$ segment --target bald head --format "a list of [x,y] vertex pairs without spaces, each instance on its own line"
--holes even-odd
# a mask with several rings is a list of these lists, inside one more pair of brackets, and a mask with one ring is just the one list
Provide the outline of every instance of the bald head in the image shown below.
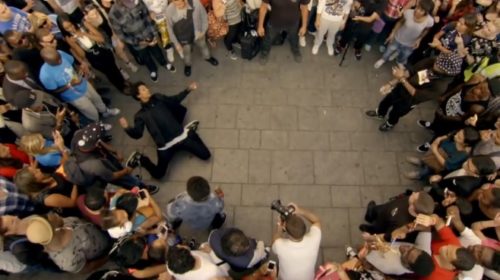
[[60,55],[57,51],[56,49],[46,47],[41,50],[40,54],[43,60],[48,64],[53,65],[57,65],[61,64],[61,59]]
[[14,80],[21,80],[25,78],[26,78],[28,72],[27,68],[28,69],[26,64],[20,61],[14,60],[10,60],[5,63],[5,72],[9,77],[10,78]]

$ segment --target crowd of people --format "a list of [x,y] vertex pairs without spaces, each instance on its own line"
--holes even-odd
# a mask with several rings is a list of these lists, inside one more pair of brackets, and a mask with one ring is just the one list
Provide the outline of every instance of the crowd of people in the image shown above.
[[[500,4],[498,0],[295,0],[171,0],[5,0],[0,2],[0,78],[3,82],[0,107],[0,271],[9,274],[48,271],[71,277],[68,273],[87,273],[90,280],[169,279],[190,280],[255,279],[267,280],[394,279],[500,279],[500,68],[498,45],[500,26]],[[191,76],[193,44],[199,48],[203,59],[215,67],[219,63],[210,50],[217,41],[222,41],[230,59],[258,57],[260,64],[266,64],[272,47],[289,41],[294,60],[301,64],[309,33],[313,36],[311,52],[316,56],[325,40],[328,56],[346,56],[351,44],[356,59],[362,59],[362,51],[379,51],[381,56],[373,67],[377,69],[393,60],[392,79],[379,88],[383,98],[376,109],[366,111],[366,116],[382,121],[378,130],[388,132],[419,103],[434,101],[438,103],[433,120],[419,120],[416,124],[429,132],[429,140],[416,148],[423,156],[406,158],[416,168],[404,174],[408,179],[422,181],[422,190],[403,193],[382,204],[370,202],[359,230],[364,243],[356,247],[346,247],[346,262],[328,262],[316,268],[322,233],[320,220],[314,213],[292,202],[283,204],[277,199],[270,208],[280,214],[270,245],[252,238],[239,229],[225,225],[224,191],[219,188],[212,189],[206,179],[195,174],[186,183],[186,189],[164,205],[158,205],[153,195],[160,189],[131,174],[138,167],[146,169],[155,180],[164,178],[171,160],[178,151],[187,151],[202,160],[209,160],[211,153],[197,133],[199,121],[184,123],[187,110],[181,102],[199,87],[193,82],[177,95],[154,94],[145,82],[131,80],[131,74],[144,64],[153,83],[159,80],[158,64],[175,73],[174,59],[177,55],[184,64],[184,76]],[[139,101],[140,107],[132,122],[121,116],[118,123],[129,137],[139,139],[147,129],[156,146],[157,162],[136,151],[124,159],[120,150],[112,145],[111,126],[104,119],[120,115],[120,109],[111,107],[109,98],[102,97],[106,91],[119,92]],[[207,240],[194,240],[181,235],[182,229],[209,234]],[[97,87],[98,79],[105,80],[115,89]]]

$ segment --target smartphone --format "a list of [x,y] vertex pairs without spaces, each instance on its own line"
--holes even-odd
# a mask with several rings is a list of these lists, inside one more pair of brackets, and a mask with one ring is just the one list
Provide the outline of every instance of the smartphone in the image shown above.
[[276,262],[271,260],[268,263],[267,269],[269,272],[274,271],[274,270],[276,266]]
[[145,199],[147,196],[144,190],[140,190],[138,193],[141,200]]

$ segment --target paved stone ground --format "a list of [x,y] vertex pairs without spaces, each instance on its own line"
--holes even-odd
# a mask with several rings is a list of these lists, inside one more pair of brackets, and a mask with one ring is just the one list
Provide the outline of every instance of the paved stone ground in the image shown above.
[[[135,76],[143,79],[156,90],[166,94],[176,94],[192,80],[199,82],[199,89],[188,97],[185,103],[189,109],[187,120],[200,119],[199,133],[214,155],[207,163],[186,154],[178,154],[172,163],[167,177],[159,183],[161,191],[154,197],[163,205],[185,188],[185,182],[190,176],[199,175],[208,179],[213,187],[219,186],[224,190],[228,225],[236,225],[248,234],[269,244],[277,217],[269,208],[271,201],[279,198],[284,202],[292,201],[320,215],[323,228],[322,248],[317,261],[343,260],[344,245],[360,243],[359,225],[365,212],[365,206],[371,199],[379,203],[416,185],[400,175],[411,167],[405,163],[405,156],[415,154],[415,147],[430,136],[415,124],[418,118],[432,116],[433,104],[426,104],[407,115],[391,133],[378,132],[379,121],[364,118],[364,111],[377,105],[380,98],[378,88],[390,78],[390,64],[376,71],[372,66],[379,55],[376,51],[365,53],[362,61],[355,61],[353,50],[348,53],[344,66],[338,67],[339,58],[328,57],[324,45],[317,56],[310,55],[311,37],[308,46],[303,52],[304,60],[302,64],[293,63],[288,45],[273,48],[268,65],[262,67],[257,61],[230,60],[220,45],[214,53],[221,63],[216,68],[201,60],[197,51],[191,79],[184,78],[181,62],[175,61],[178,71],[175,75],[161,69],[159,83],[152,85],[144,68]],[[155,158],[154,145],[148,134],[139,141],[128,138],[118,125],[117,119],[113,119],[114,144],[127,154],[134,150],[142,151]],[[140,105],[131,98],[113,94],[113,105],[120,108],[129,121]],[[52,279],[55,275],[47,274],[12,276],[7,279]],[[56,276],[62,279],[85,279],[66,274]],[[144,171],[144,178],[150,181],[149,174]]]

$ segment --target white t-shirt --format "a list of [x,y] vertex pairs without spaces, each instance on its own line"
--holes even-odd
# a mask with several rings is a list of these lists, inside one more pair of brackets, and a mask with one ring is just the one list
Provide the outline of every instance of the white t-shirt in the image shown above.
[[403,45],[411,47],[415,44],[418,38],[426,28],[429,28],[433,26],[434,22],[433,18],[429,15],[426,15],[424,20],[421,22],[416,22],[414,18],[414,9],[410,9],[403,12],[404,23],[396,33],[394,38]]
[[211,278],[229,276],[223,269],[219,267],[211,261],[209,254],[201,251],[190,251],[194,258],[198,257],[201,262],[201,266],[196,270],[192,270],[187,272],[183,274],[175,274],[169,269],[167,263],[167,269],[170,274],[174,276],[176,280],[210,280]]
[[321,237],[321,229],[314,224],[300,242],[295,242],[288,239],[279,238],[272,244],[272,251],[278,256],[279,262],[279,279],[286,280],[310,280],[314,278],[315,270],[315,266],[320,245]]
[[[484,274],[492,279],[496,280],[500,280],[500,275],[492,270],[487,269],[477,264],[471,270],[467,271],[461,271],[458,276],[458,279],[462,280],[477,279],[482,279]],[[474,245],[481,245],[481,239],[475,235],[473,231],[469,228],[465,228],[463,232],[460,233],[459,239],[462,246],[466,247]]]

